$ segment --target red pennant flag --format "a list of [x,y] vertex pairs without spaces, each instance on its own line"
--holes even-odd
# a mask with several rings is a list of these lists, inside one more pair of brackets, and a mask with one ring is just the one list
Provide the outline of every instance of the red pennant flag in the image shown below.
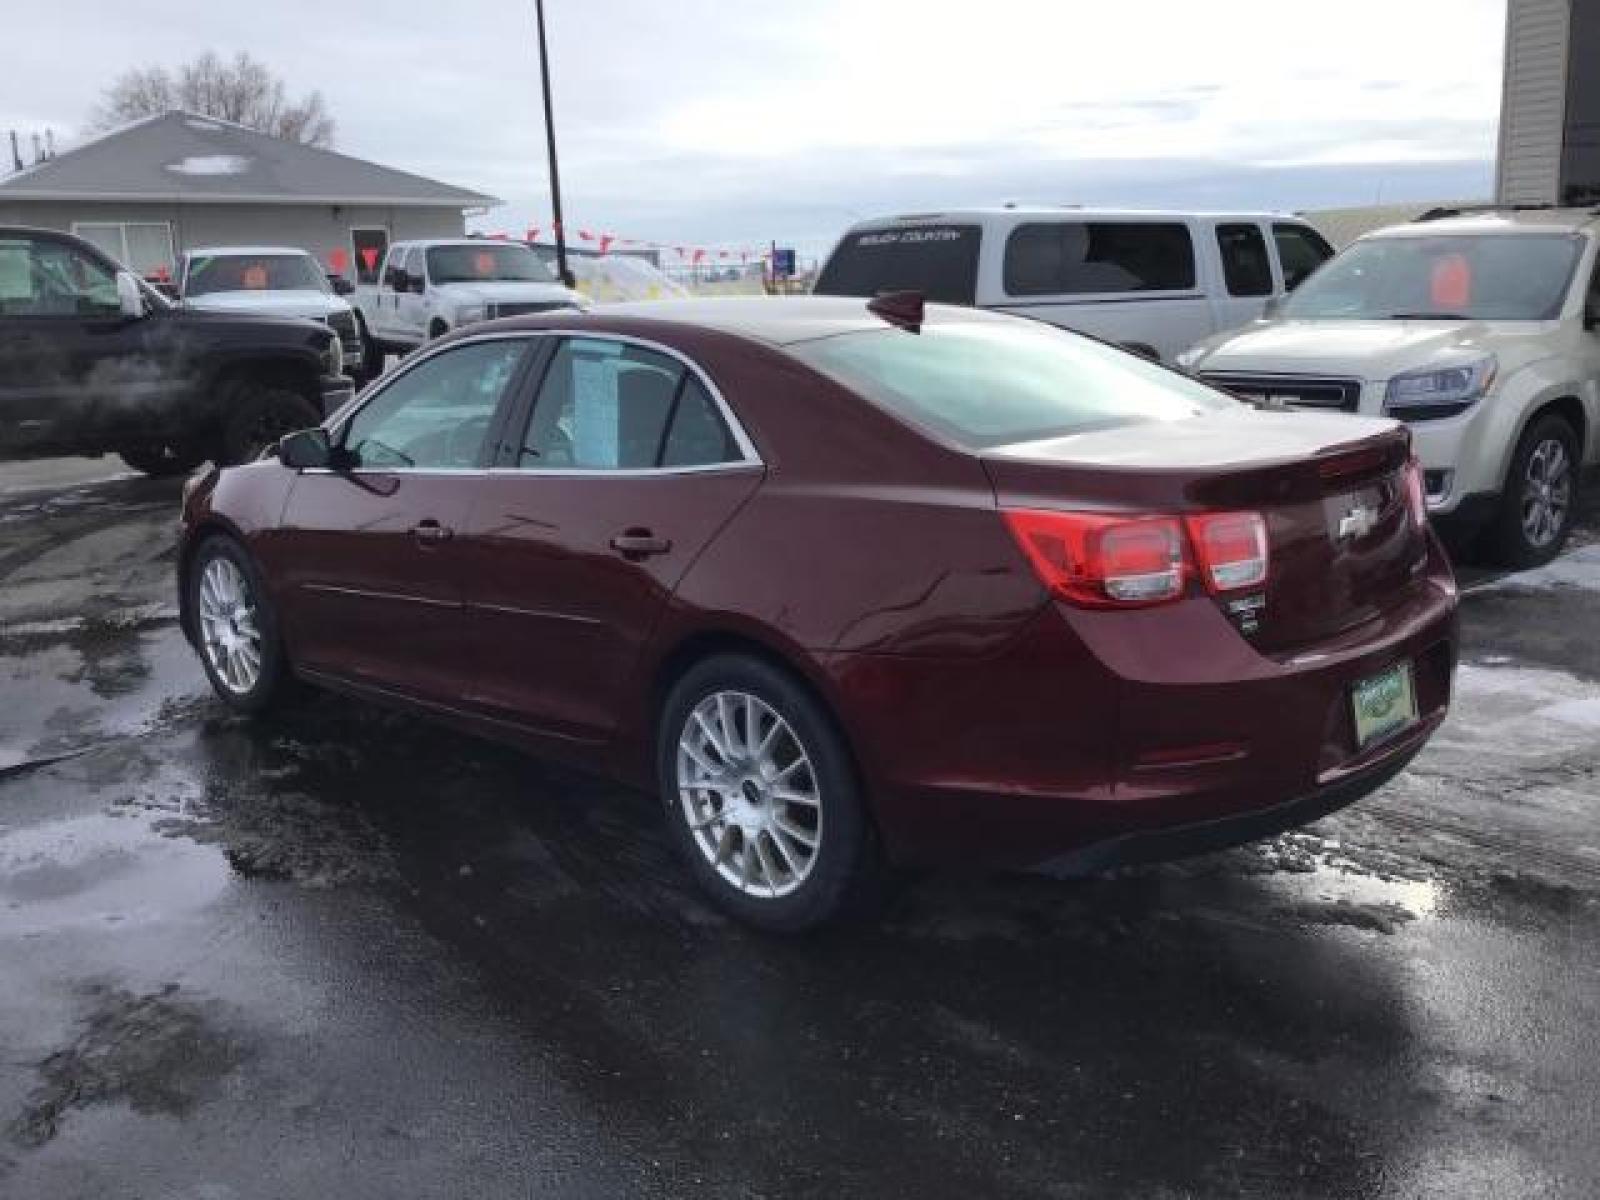
[[612,243],[615,239],[612,235],[602,234],[599,240],[599,250],[602,255],[607,253]]
[[363,247],[360,251],[360,256],[368,271],[373,271],[376,267],[378,259],[378,250],[374,246]]
[[343,274],[347,271],[349,263],[349,254],[344,248],[335,248],[330,253],[328,257],[329,266],[334,273]]
[[693,264],[698,265],[705,256],[706,252],[703,248],[697,248],[693,250],[692,261]]
[[526,229],[525,237],[527,241],[532,242],[537,241],[539,227],[535,226],[531,226]]
[[590,231],[580,229],[577,234],[582,240],[589,241],[595,240],[594,236]]

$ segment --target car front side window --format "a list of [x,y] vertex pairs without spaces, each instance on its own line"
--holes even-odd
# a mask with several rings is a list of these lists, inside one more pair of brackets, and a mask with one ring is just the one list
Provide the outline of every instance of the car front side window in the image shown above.
[[498,406],[529,344],[526,338],[503,338],[462,344],[433,355],[397,377],[354,414],[344,429],[343,445],[354,466],[383,470],[460,470],[481,466],[485,440]]
[[51,317],[107,317],[120,313],[115,271],[74,247],[50,239],[0,238],[0,315]]

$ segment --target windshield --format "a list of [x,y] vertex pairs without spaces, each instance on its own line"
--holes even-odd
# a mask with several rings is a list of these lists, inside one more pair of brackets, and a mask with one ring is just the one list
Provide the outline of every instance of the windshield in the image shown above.
[[197,257],[190,261],[184,287],[187,296],[224,292],[306,290],[329,292],[329,284],[315,260],[303,254],[230,254]]
[[525,246],[499,243],[487,243],[478,245],[450,245],[429,248],[425,254],[429,282],[436,284],[499,281],[554,283],[556,278],[554,270]]
[[1379,238],[1355,243],[1325,265],[1286,300],[1279,315],[1296,319],[1398,319],[1549,320],[1558,316],[1583,242],[1580,234],[1448,235]]
[[793,355],[907,419],[971,450],[1144,422],[1178,420],[1233,407],[1237,402],[1198,382],[1117,349],[1045,324],[1019,321],[924,325],[919,335],[888,328],[824,338],[788,347]]

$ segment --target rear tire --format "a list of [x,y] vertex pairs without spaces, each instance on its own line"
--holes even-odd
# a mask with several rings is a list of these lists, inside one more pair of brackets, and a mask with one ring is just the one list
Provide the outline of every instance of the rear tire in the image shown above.
[[205,454],[198,446],[184,443],[167,443],[156,445],[127,446],[119,449],[118,454],[130,468],[152,478],[165,478],[188,473],[205,460]]
[[254,715],[288,700],[295,690],[295,682],[289,669],[274,608],[255,562],[239,542],[219,533],[204,540],[191,557],[184,585],[198,652],[209,681],[220,700],[237,711]]
[[253,461],[285,434],[320,424],[321,414],[304,396],[286,387],[246,381],[236,386],[230,398],[223,426],[221,452],[222,462],[229,465]]
[[1536,419],[1523,434],[1513,455],[1498,509],[1484,535],[1484,548],[1495,563],[1516,570],[1542,565],[1559,554],[1569,534],[1578,500],[1578,436],[1567,420],[1552,414]]
[[714,903],[742,922],[772,932],[799,933],[864,909],[881,895],[885,872],[849,754],[830,717],[807,690],[786,673],[760,659],[723,653],[691,667],[668,694],[657,730],[657,777],[672,837],[687,866]]

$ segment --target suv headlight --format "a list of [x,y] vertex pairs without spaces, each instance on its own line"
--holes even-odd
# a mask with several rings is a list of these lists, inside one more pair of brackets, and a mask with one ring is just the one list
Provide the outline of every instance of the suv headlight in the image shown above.
[[1487,393],[1494,383],[1498,368],[1497,358],[1492,355],[1458,366],[1407,373],[1393,377],[1387,387],[1384,409],[1387,414],[1405,420],[1424,420],[1451,416],[1463,411]]
[[487,304],[481,304],[463,305],[457,309],[457,324],[469,324],[485,320],[487,316]]

